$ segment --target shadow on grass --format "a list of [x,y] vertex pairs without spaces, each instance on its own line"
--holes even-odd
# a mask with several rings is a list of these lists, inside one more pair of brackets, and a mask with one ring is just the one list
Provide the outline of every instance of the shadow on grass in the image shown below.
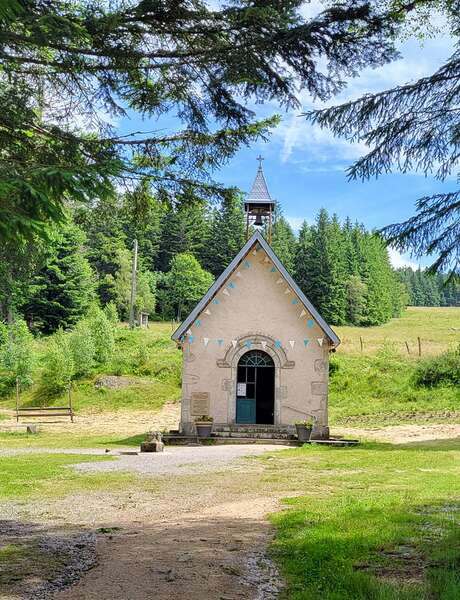
[[[323,506],[307,501],[305,506],[288,510],[273,516],[278,532],[273,547],[273,554],[288,581],[288,598],[295,600],[335,600],[339,597],[344,600],[455,600],[460,598],[460,532],[454,521],[460,516],[460,504],[441,499],[433,499],[422,505],[409,505],[383,501],[379,507],[379,498],[365,499],[357,497],[341,502],[336,499],[322,500]],[[302,505],[302,497],[296,500]]]
[[107,445],[128,446],[138,446],[147,438],[147,433],[144,433],[117,440],[112,440],[105,442]]

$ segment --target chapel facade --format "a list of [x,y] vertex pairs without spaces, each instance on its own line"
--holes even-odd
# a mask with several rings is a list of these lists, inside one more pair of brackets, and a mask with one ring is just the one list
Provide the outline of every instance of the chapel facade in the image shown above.
[[[328,418],[328,389],[329,355],[340,343],[339,339],[294,281],[260,231],[256,231],[172,336],[182,350],[183,357],[181,414],[180,431],[187,436],[195,432],[195,418],[204,415],[212,416],[215,426],[232,425],[264,425],[292,431],[296,422],[312,417],[314,421],[313,438],[322,439],[329,437]],[[270,197],[260,166],[253,188],[260,198]]]

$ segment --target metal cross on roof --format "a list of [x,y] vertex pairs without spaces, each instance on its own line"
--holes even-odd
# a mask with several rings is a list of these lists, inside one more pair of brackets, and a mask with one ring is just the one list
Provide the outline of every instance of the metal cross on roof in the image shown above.
[[251,191],[248,196],[246,202],[273,202],[270,195],[264,175],[262,167],[262,162],[264,159],[260,154],[257,158],[259,165],[257,173]]

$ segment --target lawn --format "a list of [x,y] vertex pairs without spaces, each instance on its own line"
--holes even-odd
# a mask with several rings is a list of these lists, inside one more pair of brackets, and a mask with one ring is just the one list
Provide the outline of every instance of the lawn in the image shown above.
[[60,454],[47,454],[45,450],[44,453],[34,453],[15,456],[0,456],[0,500],[15,499],[25,500],[40,497],[59,498],[75,492],[92,492],[102,489],[113,491],[124,488],[134,480],[135,476],[125,473],[80,473],[72,468],[72,465],[87,462],[114,460],[112,457],[100,456]]
[[405,342],[409,344],[410,356],[414,357],[418,355],[418,337],[421,337],[422,356],[429,354],[437,354],[460,342],[460,307],[408,307],[400,318],[394,319],[383,325],[374,327],[368,327],[338,326],[333,328],[341,339],[341,343],[338,352],[348,354],[361,354],[360,337],[363,341],[363,354],[375,353],[386,343],[392,343],[398,352],[407,356],[407,350]]
[[293,490],[297,496],[284,501],[288,509],[271,516],[278,533],[271,549],[288,583],[287,599],[292,600],[432,600],[458,600],[460,595],[460,445],[457,440],[420,445],[397,446],[370,444],[344,450],[307,447],[266,456],[266,481],[276,488]]

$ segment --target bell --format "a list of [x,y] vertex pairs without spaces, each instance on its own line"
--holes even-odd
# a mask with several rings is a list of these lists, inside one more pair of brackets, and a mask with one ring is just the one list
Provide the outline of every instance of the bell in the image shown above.
[[256,217],[254,224],[256,226],[262,226],[263,224],[262,216],[261,214],[257,214]]

